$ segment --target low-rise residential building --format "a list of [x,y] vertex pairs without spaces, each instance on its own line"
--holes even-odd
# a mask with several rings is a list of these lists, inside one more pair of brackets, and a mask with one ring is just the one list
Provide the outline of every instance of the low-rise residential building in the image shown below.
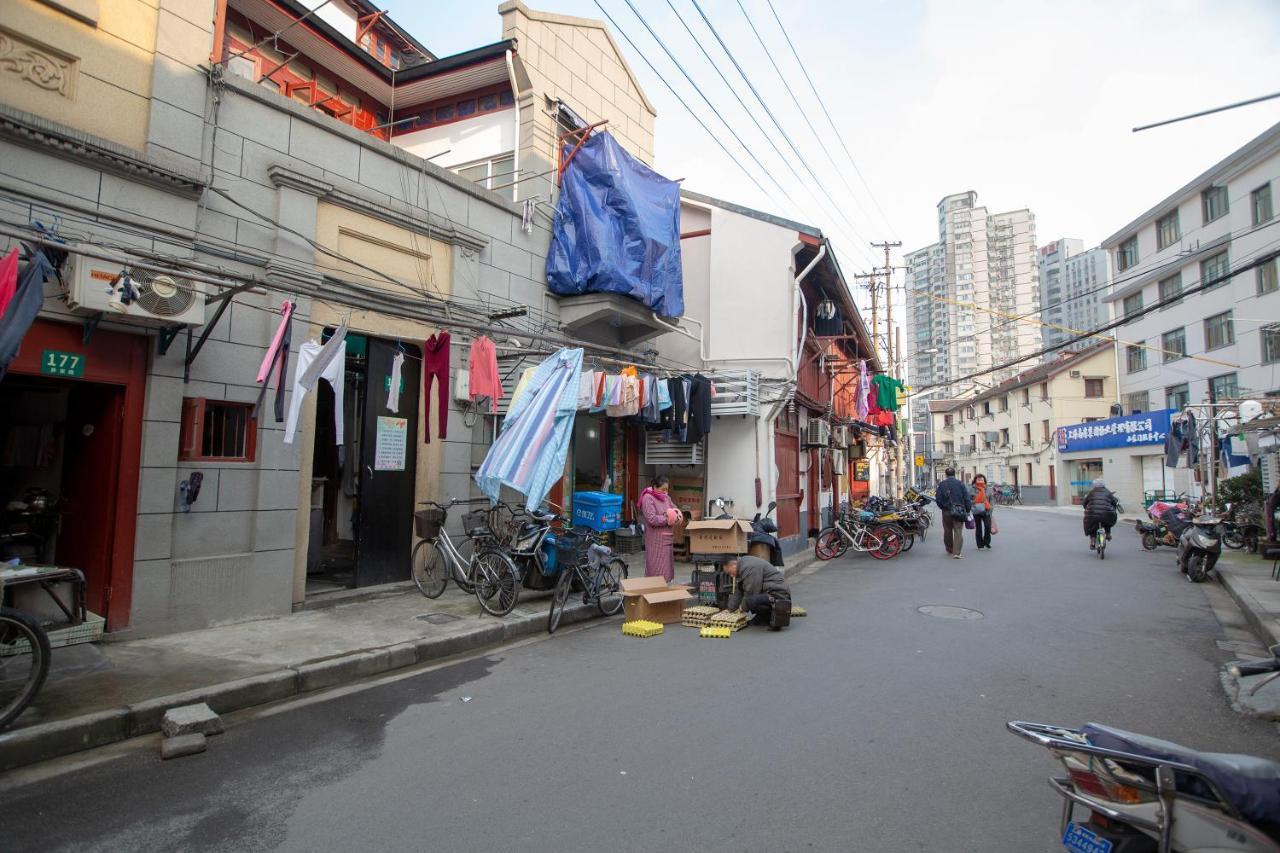
[[[1114,318],[1125,321],[1116,332],[1120,343],[1120,388],[1125,414],[1165,409],[1181,410],[1188,405],[1280,394],[1280,275],[1275,245],[1278,236],[1275,193],[1280,192],[1280,127],[1278,123],[1169,195],[1102,241],[1102,247],[1112,255],[1115,280],[1106,298]],[[1191,486],[1190,470],[1181,469],[1173,489],[1184,492]]]
[[1060,427],[1109,416],[1116,397],[1113,347],[1105,341],[1078,352],[1064,352],[1055,359],[1025,371],[993,387],[952,401],[933,401],[930,410],[935,472],[951,466],[965,482],[982,473],[989,482],[1019,486],[1026,503],[1051,503],[1070,502],[1057,466],[1056,430]]

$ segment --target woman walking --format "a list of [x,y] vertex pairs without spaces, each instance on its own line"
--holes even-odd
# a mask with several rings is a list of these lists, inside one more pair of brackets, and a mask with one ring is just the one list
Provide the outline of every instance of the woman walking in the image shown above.
[[975,534],[975,542],[978,549],[991,549],[991,529],[993,505],[988,490],[986,478],[981,474],[977,474],[973,479],[969,492],[971,497]]
[[657,475],[651,485],[642,492],[639,503],[645,526],[645,577],[662,577],[670,583],[674,578],[674,527],[679,524],[682,515],[669,496],[670,482],[666,475]]

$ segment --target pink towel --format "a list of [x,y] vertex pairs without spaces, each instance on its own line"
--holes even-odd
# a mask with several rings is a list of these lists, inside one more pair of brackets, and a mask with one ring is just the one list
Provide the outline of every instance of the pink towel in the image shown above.
[[266,382],[288,326],[294,309],[294,303],[286,299],[281,306],[282,319],[277,329],[272,342],[265,354],[256,381],[260,383]]

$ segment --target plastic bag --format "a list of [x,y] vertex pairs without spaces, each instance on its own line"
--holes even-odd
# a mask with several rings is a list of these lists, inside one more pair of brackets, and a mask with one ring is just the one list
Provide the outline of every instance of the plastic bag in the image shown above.
[[969,530],[975,529],[975,522],[971,514],[965,519],[965,528]]
[[993,515],[990,521],[990,534],[993,535],[999,533],[997,523]]

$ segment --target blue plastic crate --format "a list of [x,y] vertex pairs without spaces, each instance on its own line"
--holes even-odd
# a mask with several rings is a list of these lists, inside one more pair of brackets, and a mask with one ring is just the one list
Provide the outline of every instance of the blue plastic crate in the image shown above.
[[573,524],[591,528],[598,531],[611,531],[621,526],[623,496],[603,492],[573,492]]

